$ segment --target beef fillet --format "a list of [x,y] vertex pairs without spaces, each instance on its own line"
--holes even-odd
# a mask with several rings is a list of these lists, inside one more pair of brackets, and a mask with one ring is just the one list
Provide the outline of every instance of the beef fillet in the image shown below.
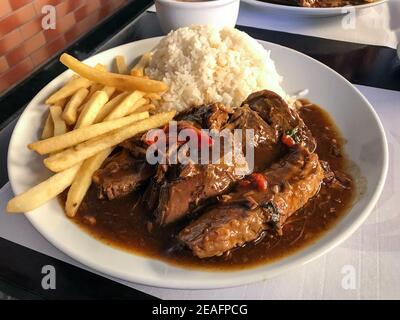
[[315,151],[316,147],[316,142],[310,131],[301,118],[296,110],[290,108],[284,100],[277,94],[271,91],[265,90],[251,94],[243,103],[241,107],[248,106],[259,114],[261,118],[274,128],[276,135],[280,137],[285,134],[295,135],[296,140],[308,148],[311,153]]
[[96,171],[93,176],[93,182],[99,187],[99,198],[107,198],[111,200],[125,196],[133,191],[145,181],[149,179],[155,173],[155,168],[147,163],[145,159],[138,159],[133,157],[128,150],[124,149],[123,150],[109,158],[102,168]]
[[223,197],[223,200],[217,206],[206,212],[182,230],[178,236],[179,240],[192,250],[193,254],[201,258],[219,256],[236,247],[241,246],[250,241],[256,240],[265,229],[274,228],[279,232],[288,217],[302,207],[318,192],[325,175],[316,154],[310,153],[306,148],[301,148],[288,155],[258,176],[247,179],[248,183],[241,183],[237,191]]

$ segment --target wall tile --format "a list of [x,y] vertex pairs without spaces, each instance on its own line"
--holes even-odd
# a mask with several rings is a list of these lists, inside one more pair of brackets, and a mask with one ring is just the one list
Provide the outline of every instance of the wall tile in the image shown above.
[[35,51],[46,44],[46,40],[44,35],[42,31],[31,38],[25,41],[24,41],[23,45],[26,55],[28,56]]
[[57,15],[58,17],[62,17],[73,11],[77,10],[80,7],[88,1],[78,0],[64,0],[64,1],[57,5],[56,7]]
[[41,16],[39,17],[34,19],[25,24],[20,27],[21,32],[23,40],[31,38],[33,36],[43,30],[42,27],[42,18]]
[[19,29],[16,29],[5,36],[1,38],[0,36],[0,55],[4,55],[7,52],[16,47],[22,43],[22,37]]
[[36,66],[40,65],[61,50],[67,45],[67,43],[63,35],[59,37],[49,44],[47,44],[36,51],[31,55],[33,63]]
[[7,61],[5,57],[0,57],[0,74],[1,74],[9,69],[9,66]]
[[75,12],[76,21],[80,21],[89,15],[100,7],[100,1],[98,0],[92,0],[77,10]]
[[8,16],[0,20],[0,37],[4,36],[5,35],[15,29],[19,27],[23,24],[33,19],[36,15],[35,11],[32,4],[29,4],[25,6],[12,13]]
[[5,55],[7,56],[5,56],[10,67],[12,67],[17,64],[21,61],[26,58],[27,55],[23,46],[21,46],[12,50]]
[[[41,14],[41,12],[42,8],[46,5],[50,5],[55,6],[63,1],[64,0],[33,0],[33,4],[36,12],[37,14]],[[86,0],[89,1],[91,0]]]
[[28,74],[33,70],[33,66],[32,62],[30,58],[26,58],[26,59],[22,61],[18,64],[16,65],[0,76],[0,88],[4,88],[2,89],[5,90],[12,86],[19,81],[25,78],[27,74]]
[[[12,9],[15,10],[16,10],[32,2],[32,0],[8,0],[9,3],[10,3]],[[3,1],[7,1],[7,0],[1,0]]]
[[8,0],[4,0],[0,1],[0,19],[12,12],[12,10],[11,5],[10,5]]

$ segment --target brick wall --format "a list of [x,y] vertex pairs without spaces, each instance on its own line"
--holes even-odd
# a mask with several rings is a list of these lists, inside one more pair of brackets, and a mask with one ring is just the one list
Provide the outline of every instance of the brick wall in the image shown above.
[[[126,0],[0,0],[0,94],[29,75],[32,71],[93,27],[128,1]],[[42,29],[42,21],[46,14],[41,13],[44,5],[53,5],[56,11],[56,28],[47,30]]]

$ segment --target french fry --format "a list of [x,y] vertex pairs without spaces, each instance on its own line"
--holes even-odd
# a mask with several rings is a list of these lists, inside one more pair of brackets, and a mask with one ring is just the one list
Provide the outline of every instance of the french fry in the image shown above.
[[[68,99],[66,98],[62,98],[64,99],[59,100],[55,103],[53,104],[56,104],[63,108],[64,108],[67,103],[68,103]],[[79,76],[75,74],[73,74],[70,79],[66,84],[65,86],[69,84],[74,80],[79,78]]]
[[110,120],[119,118],[123,117],[131,112],[132,107],[137,101],[143,97],[144,93],[139,91],[134,91],[126,96],[105,118],[104,120]]
[[156,108],[154,104],[146,104],[136,109],[133,114],[141,113],[143,112],[147,112],[154,113],[156,110]]
[[82,88],[75,92],[74,94],[70,99],[68,103],[64,109],[62,116],[65,121],[68,125],[72,125],[76,123],[78,115],[78,109],[82,104],[86,97],[88,96],[89,92],[86,88]]
[[108,99],[108,95],[103,91],[97,91],[90,99],[85,105],[81,113],[80,114],[75,126],[75,129],[89,125],[93,124],[97,116],[100,109],[107,103]]
[[123,91],[130,91],[139,90],[145,92],[163,92],[167,90],[167,86],[162,82],[154,80],[146,79],[141,78],[128,75],[121,75],[113,73],[103,72],[91,67],[84,64],[70,55],[64,53],[60,58],[60,61],[66,66],[78,74],[82,77],[90,80],[94,82],[103,84],[104,85],[114,87]]
[[102,164],[111,153],[114,148],[108,148],[98,154],[84,161],[76,175],[72,184],[68,192],[65,208],[66,214],[70,217],[74,217],[92,182],[92,177],[95,171],[99,169]]
[[131,73],[132,76],[143,77],[144,75],[144,69],[150,62],[152,56],[151,52],[146,52],[148,53],[143,54],[138,63],[132,68],[130,73]]
[[86,98],[83,102],[78,110],[79,113],[83,108],[83,107],[92,97],[95,92],[102,90],[102,89],[104,86],[100,84],[94,83],[89,87],[89,93]]
[[159,127],[169,122],[175,116],[175,111],[170,111],[172,112],[159,113],[147,119],[139,121],[133,125],[128,125],[97,137],[60,152],[44,159],[45,166],[52,171],[59,172],[71,167],[110,147],[112,147],[130,138],[139,133],[150,129]]
[[61,106],[59,107],[64,108],[68,102],[69,100],[67,98],[63,98],[65,99],[62,99],[56,102],[54,105]]
[[138,109],[145,105],[149,103],[149,100],[144,98],[141,98],[134,104],[130,107],[128,112],[126,113],[129,114],[136,113]]
[[161,96],[159,94],[155,93],[148,93],[143,97],[153,100],[161,100]]
[[130,73],[132,76],[139,77],[143,77],[143,71],[139,69],[136,69],[134,66],[133,70],[132,68]]
[[66,170],[52,176],[48,179],[44,181],[23,193],[16,196],[8,202],[6,209],[8,213],[27,212],[33,210],[39,207],[48,201],[52,199],[61,193],[69,186],[70,186],[80,166],[81,165],[76,165]]
[[102,122],[70,131],[62,135],[51,137],[45,140],[39,140],[28,145],[28,148],[42,155],[62,150],[73,146],[119,128],[132,124],[137,121],[145,119],[149,117],[149,113],[145,111],[139,113],[135,113],[125,117],[113,120]]
[[128,72],[128,70],[125,59],[124,57],[119,55],[115,57],[115,61],[117,69],[117,72],[120,74],[127,74]]
[[106,92],[109,98],[111,98],[115,92],[116,90],[116,88],[107,86],[104,86],[102,90],[102,91]]
[[82,88],[88,88],[92,83],[93,82],[89,80],[84,78],[76,78],[78,79],[73,79],[67,83],[67,84],[52,95],[46,100],[46,104],[50,104],[51,105],[56,103],[59,101],[72,95],[77,91]]
[[124,98],[128,96],[129,93],[127,92],[123,92],[116,96],[104,105],[104,106],[99,112],[95,120],[95,124],[96,123],[103,121],[108,115],[112,110],[114,110],[117,105],[121,103]]
[[47,139],[53,136],[54,134],[54,125],[50,112],[49,112],[45,122],[41,137],[43,139]]
[[95,68],[100,71],[107,72],[107,69],[105,65],[99,63],[97,64],[96,64]]
[[53,121],[54,129],[53,135],[56,136],[64,134],[67,132],[67,127],[65,122],[62,118],[62,109],[59,105],[55,105],[50,107],[50,113]]

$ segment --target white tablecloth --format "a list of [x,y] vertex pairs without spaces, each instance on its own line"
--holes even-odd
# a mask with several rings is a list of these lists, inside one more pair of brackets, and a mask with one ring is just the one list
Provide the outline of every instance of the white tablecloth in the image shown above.
[[[400,299],[400,207],[398,203],[400,196],[400,171],[394,167],[400,162],[400,114],[397,109],[400,98],[400,92],[396,92],[361,86],[357,86],[372,104],[382,120],[388,137],[390,152],[390,167],[388,177],[383,194],[377,206],[368,219],[357,232],[341,245],[322,257],[316,260],[273,279],[240,287],[214,290],[175,290],[155,288],[122,282],[127,285],[163,299],[334,299],[338,298],[351,299]],[[8,184],[0,190],[0,236],[14,242],[75,265],[87,269],[61,252],[44,239],[31,225],[24,215],[7,215],[4,210],[6,203],[12,196],[11,188]],[[346,278],[350,273],[354,274],[355,282],[350,282],[350,289]]]
[[[400,299],[400,207],[397,202],[400,197],[400,172],[393,167],[400,162],[400,114],[399,110],[400,92],[357,86],[372,104],[382,120],[388,137],[390,152],[390,170],[383,194],[377,206],[369,218],[357,232],[343,244],[322,257],[306,265],[273,279],[240,287],[215,290],[174,290],[149,287],[123,282],[127,285],[163,299],[333,299],[337,298],[352,299]],[[300,19],[296,18],[285,19],[259,12],[246,4],[242,4],[238,24],[340,40],[396,47],[398,41],[400,24],[400,0],[391,0],[389,4],[370,9],[358,17],[357,30],[345,31],[340,28],[339,18]],[[0,236],[9,240],[64,261],[87,269],[61,252],[50,244],[33,228],[24,215],[7,215],[4,211],[4,207],[13,194],[8,183],[0,191]],[[349,273],[354,275],[354,282],[348,282]]]

